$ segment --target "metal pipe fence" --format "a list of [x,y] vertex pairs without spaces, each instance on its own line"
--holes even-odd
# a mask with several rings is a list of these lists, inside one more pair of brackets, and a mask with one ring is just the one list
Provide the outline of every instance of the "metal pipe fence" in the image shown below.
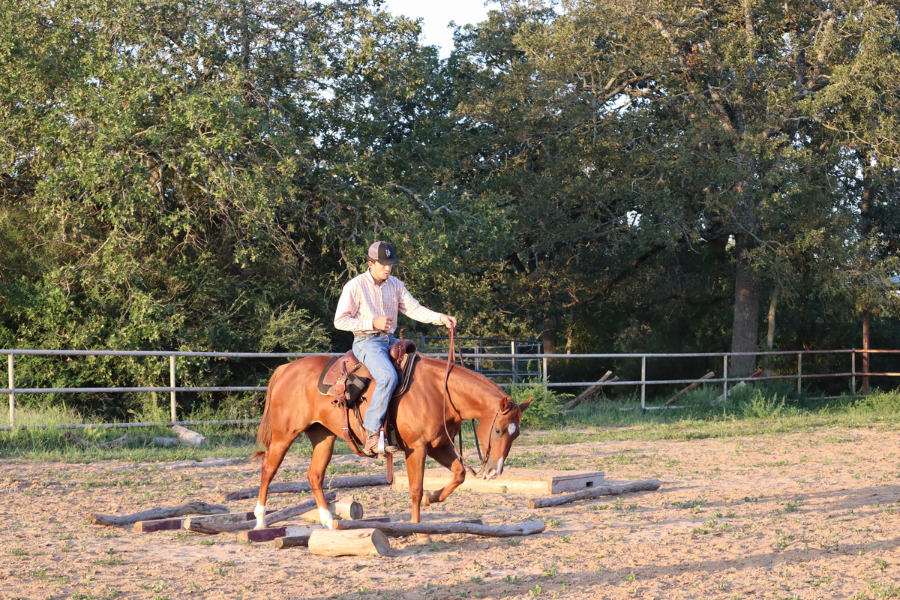
[[[541,384],[546,388],[636,386],[640,393],[640,408],[645,411],[662,407],[647,407],[647,386],[704,383],[722,383],[724,398],[729,394],[729,383],[736,385],[746,381],[763,381],[796,380],[798,391],[802,391],[803,381],[831,378],[848,378],[849,388],[854,395],[857,391],[857,378],[886,377],[900,377],[900,372],[858,372],[856,368],[856,356],[861,353],[867,366],[869,354],[900,354],[900,349],[863,350],[848,349],[842,350],[778,351],[743,353],[661,353],[599,354],[467,353],[462,354],[463,359],[484,360],[497,359],[539,363],[537,367],[526,372],[533,375],[533,379],[524,379],[507,372],[497,376],[513,379],[497,384],[505,387],[525,383]],[[322,353],[268,353],[214,352],[75,350],[22,350],[0,349],[0,353],[8,356],[8,387],[0,389],[0,393],[9,395],[9,426],[0,427],[2,431],[16,428],[16,394],[45,394],[166,392],[170,394],[170,420],[166,425],[179,424],[183,425],[257,423],[258,419],[211,421],[177,421],[177,394],[189,392],[266,392],[268,386],[178,386],[176,358],[199,357],[225,359],[252,358],[278,358],[295,359]],[[137,387],[80,387],[52,388],[15,387],[15,356],[80,356],[169,357],[169,385]],[[549,362],[574,359],[640,359],[640,380],[606,381],[550,382],[548,375]],[[669,379],[655,380],[648,378],[648,361],[662,359],[711,358],[722,357],[722,378]],[[729,359],[737,356],[772,357],[797,355],[796,373],[774,375],[729,377]],[[803,357],[815,355],[849,355],[850,371],[824,373],[803,373]],[[110,427],[141,427],[161,425],[163,423],[105,423],[97,425],[74,424],[55,426],[61,428]],[[447,358],[446,352],[422,352],[428,357]]]

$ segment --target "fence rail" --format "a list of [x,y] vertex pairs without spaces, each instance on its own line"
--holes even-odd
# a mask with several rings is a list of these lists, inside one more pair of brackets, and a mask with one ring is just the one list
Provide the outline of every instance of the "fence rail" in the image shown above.
[[[473,366],[472,361],[497,360],[512,361],[512,371],[497,371],[495,377],[512,378],[511,382],[498,382],[502,387],[524,382],[516,362],[539,362],[539,369],[523,371],[533,377],[533,381],[549,388],[582,387],[635,386],[640,389],[640,409],[647,410],[661,407],[648,407],[646,403],[647,386],[702,383],[722,383],[724,398],[729,395],[729,383],[738,384],[751,378],[728,376],[729,359],[738,356],[797,356],[797,370],[794,374],[754,376],[751,381],[784,380],[796,380],[798,392],[802,390],[803,380],[830,378],[849,378],[850,389],[855,395],[857,391],[857,377],[863,377],[863,393],[867,393],[869,377],[900,377],[900,372],[868,372],[868,354],[900,354],[900,349],[858,350],[859,349],[725,353],[687,353],[571,354],[518,353],[514,343],[508,353],[496,353],[470,352],[462,354],[463,360],[470,359],[466,366]],[[170,393],[170,424],[184,424],[253,423],[259,420],[200,421],[177,421],[177,392],[266,392],[268,386],[177,386],[177,357],[200,357],[225,359],[248,358],[300,358],[323,353],[276,353],[84,350],[28,350],[0,349],[0,355],[6,354],[8,358],[8,387],[0,389],[0,393],[9,395],[9,426],[0,427],[0,431],[15,429],[15,398],[17,394],[164,392]],[[15,384],[15,356],[98,356],[169,357],[169,386],[137,387],[33,388],[17,388]],[[575,359],[641,359],[641,380],[613,381],[549,382],[548,365],[550,361]],[[674,358],[709,358],[722,357],[722,376],[718,378],[653,380],[647,378],[647,360]],[[831,373],[803,373],[803,358],[807,355],[850,355],[850,370]],[[74,424],[56,426],[60,428],[155,426],[160,423],[106,423],[97,425]],[[434,358],[447,358],[447,351],[423,353]],[[863,356],[863,371],[857,371],[857,355]]]

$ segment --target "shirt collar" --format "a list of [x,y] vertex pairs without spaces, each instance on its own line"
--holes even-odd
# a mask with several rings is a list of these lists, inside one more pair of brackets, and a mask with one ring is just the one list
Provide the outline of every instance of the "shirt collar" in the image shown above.
[[371,284],[376,287],[380,287],[384,285],[390,277],[390,276],[386,279],[380,284],[376,282],[368,269],[367,268],[364,274],[364,275]]

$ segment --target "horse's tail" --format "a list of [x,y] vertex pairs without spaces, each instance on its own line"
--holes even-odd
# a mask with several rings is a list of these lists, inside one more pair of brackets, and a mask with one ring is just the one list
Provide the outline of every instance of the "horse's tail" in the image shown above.
[[[270,412],[270,407],[274,384],[279,376],[289,363],[280,366],[275,370],[268,383],[265,406],[260,425],[258,431],[256,441],[267,450],[271,441],[272,436]],[[261,459],[265,454],[265,450],[255,452],[252,456],[253,460]]]

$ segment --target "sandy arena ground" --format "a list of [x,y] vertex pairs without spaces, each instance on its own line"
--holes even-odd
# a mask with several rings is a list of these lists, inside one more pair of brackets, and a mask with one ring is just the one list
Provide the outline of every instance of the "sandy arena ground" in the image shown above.
[[[606,471],[607,482],[659,477],[663,486],[656,491],[533,510],[527,508],[529,496],[455,492],[445,504],[423,509],[443,520],[480,517],[487,524],[508,524],[532,517],[548,523],[544,534],[509,540],[459,535],[391,538],[393,556],[378,558],[331,558],[312,555],[304,548],[277,550],[270,544],[241,544],[234,533],[212,536],[176,531],[147,534],[87,524],[87,513],[124,514],[196,500],[216,503],[219,492],[258,485],[258,473],[249,462],[224,467],[164,468],[113,461],[85,464],[0,462],[0,518],[4,532],[0,546],[0,598],[135,598],[159,600],[189,598],[345,599],[416,598],[774,598],[900,598],[900,430],[872,429],[820,429],[813,433],[675,442],[626,442],[514,447],[507,475],[541,470]],[[368,516],[409,512],[407,495],[382,486],[355,492]],[[343,455],[335,463],[339,475],[381,472],[374,463]],[[290,455],[275,482],[303,480],[307,458]],[[282,508],[302,501],[298,495],[271,495],[268,508]],[[233,512],[253,510],[255,499],[227,503]]]

